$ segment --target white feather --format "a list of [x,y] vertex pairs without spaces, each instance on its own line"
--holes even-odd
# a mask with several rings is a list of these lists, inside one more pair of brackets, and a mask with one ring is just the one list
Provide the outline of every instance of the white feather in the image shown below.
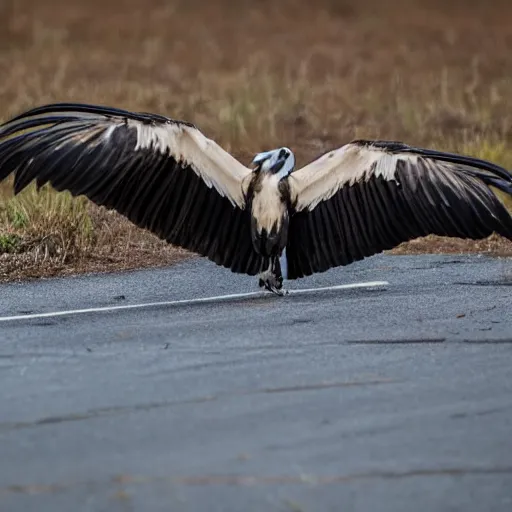
[[245,193],[248,183],[248,178],[252,172],[212,140],[205,137],[197,128],[180,123],[174,122],[158,125],[149,125],[136,121],[129,121],[129,124],[135,127],[137,131],[137,142],[134,150],[150,149],[164,154],[168,153],[179,163],[183,166],[190,165],[196,174],[201,177],[207,186],[215,189],[220,195],[229,199],[232,204],[243,208],[245,204]]
[[263,177],[261,184],[261,191],[254,195],[252,203],[252,215],[256,221],[256,227],[260,232],[264,229],[269,233],[275,225],[278,230],[281,226],[283,216],[286,215],[286,209],[281,197],[278,187],[279,183],[279,179],[277,175],[270,174]]
[[392,154],[372,146],[361,146],[357,144],[348,144],[336,150],[332,151],[324,155],[302,168],[292,173],[289,180],[292,198],[296,200],[296,210],[299,211],[306,208],[312,210],[322,201],[328,200],[332,196],[346,184],[351,186],[360,181],[367,181],[373,177],[381,177],[388,181],[396,180],[396,171],[399,160],[407,160],[415,166],[419,156],[403,153]]

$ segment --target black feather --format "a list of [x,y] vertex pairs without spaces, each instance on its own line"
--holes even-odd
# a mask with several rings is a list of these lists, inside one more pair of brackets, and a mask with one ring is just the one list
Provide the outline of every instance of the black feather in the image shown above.
[[35,108],[16,117],[0,126],[0,181],[13,173],[15,193],[19,193],[34,180],[39,187],[48,182],[57,190],[69,190],[72,195],[85,195],[96,204],[115,209],[139,227],[150,230],[168,242],[198,253],[234,271],[254,275],[258,272],[262,258],[254,252],[250,235],[248,211],[234,206],[229,200],[207,185],[189,165],[182,165],[168,153],[164,154],[152,148],[135,149],[137,141],[137,130],[132,123],[123,122],[128,120],[151,125],[178,123],[194,128],[192,124],[149,113],[136,113],[114,108],[93,105],[60,103]]
[[289,279],[300,278],[339,265],[345,265],[394,247],[403,242],[429,234],[481,240],[495,232],[512,240],[512,216],[488,186],[493,186],[512,195],[512,175],[507,171],[489,162],[473,158],[410,147],[400,142],[359,140],[352,143],[365,147],[373,147],[391,153],[413,153],[419,157],[416,165],[404,158],[398,161],[393,179],[388,180],[368,168],[369,179],[345,184],[327,200],[322,201],[311,210],[304,209],[295,213],[290,220],[287,253]]

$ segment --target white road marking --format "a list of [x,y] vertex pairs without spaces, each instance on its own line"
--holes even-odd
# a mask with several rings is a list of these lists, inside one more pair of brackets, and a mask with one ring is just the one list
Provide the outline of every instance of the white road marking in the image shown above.
[[[137,304],[124,305],[60,311],[43,313],[29,314],[12,316],[0,317],[0,322],[24,320],[31,319],[56,317],[70,315],[75,315],[89,313],[108,312],[121,310],[138,309],[165,306],[184,305],[213,302],[220,302],[235,299],[253,297],[261,297],[270,296],[270,293],[265,291],[252,292],[199,298]],[[389,285],[388,281],[376,281],[374,282],[365,282],[315,288],[288,290],[287,295],[300,295],[314,292],[360,288],[371,288]]]

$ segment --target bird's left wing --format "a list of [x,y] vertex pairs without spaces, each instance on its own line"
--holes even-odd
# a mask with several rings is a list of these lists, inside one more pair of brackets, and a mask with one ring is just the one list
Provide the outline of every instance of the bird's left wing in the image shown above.
[[255,275],[259,266],[258,257],[252,249],[249,228],[249,216],[245,208],[245,193],[251,171],[213,141],[207,138],[194,125],[153,114],[131,112],[114,108],[73,103],[47,105],[26,112],[0,126],[0,182],[13,172],[15,193],[19,192],[35,179],[38,187],[48,182],[58,191],[68,190],[74,195],[85,195],[95,203],[118,211],[137,225],[153,232],[161,238],[207,257],[234,271]]
[[430,234],[473,239],[484,238],[496,232],[512,240],[512,175],[504,169],[486,161],[454,154],[416,148],[397,142],[360,140],[352,142],[323,156],[291,174],[289,180],[292,202],[295,212],[290,221],[289,239],[286,251],[288,263],[288,277],[292,279],[346,264],[394,247],[405,241]]

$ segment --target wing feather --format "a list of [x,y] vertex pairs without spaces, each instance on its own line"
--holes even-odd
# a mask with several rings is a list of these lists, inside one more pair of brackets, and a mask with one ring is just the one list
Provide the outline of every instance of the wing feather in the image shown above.
[[323,156],[291,174],[289,179],[291,198],[294,209],[290,222],[288,243],[286,251],[288,262],[288,277],[292,279],[353,262],[394,247],[405,241],[430,234],[471,239],[482,239],[495,232],[512,240],[512,210],[509,205],[512,198],[512,174],[490,162],[460,155],[410,147],[402,143],[382,141],[355,141]]
[[209,258],[217,263],[242,273],[257,274],[261,258],[253,253],[249,227],[249,214],[245,209],[245,196],[251,171],[213,141],[205,137],[194,125],[154,114],[136,113],[108,107],[79,104],[54,104],[35,108],[16,117],[0,126],[0,181],[14,174],[14,190],[17,194],[35,180],[38,188],[49,182],[57,191],[68,190],[74,195],[85,195],[95,203],[118,211],[138,226],[150,230],[163,239]]

